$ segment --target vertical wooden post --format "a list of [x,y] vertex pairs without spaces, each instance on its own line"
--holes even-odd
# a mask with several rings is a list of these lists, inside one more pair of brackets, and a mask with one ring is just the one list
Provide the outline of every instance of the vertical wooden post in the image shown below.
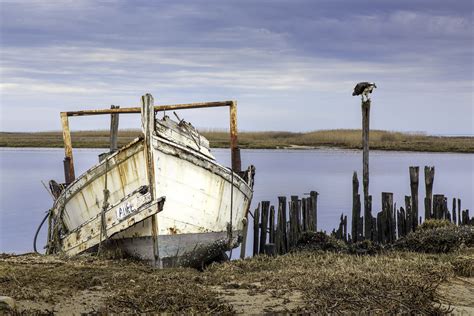
[[290,207],[289,211],[290,219],[290,248],[294,247],[297,243],[299,227],[298,216],[298,196],[291,196]]
[[442,219],[448,220],[450,221],[451,219],[447,204],[447,198],[445,197],[443,197],[442,210]]
[[[118,150],[118,136],[119,118],[119,114],[117,113],[113,113],[112,115],[111,113],[110,136],[110,152],[112,153]],[[111,109],[116,109],[120,108],[120,106],[111,105]]]
[[270,207],[269,222],[269,243],[275,243],[275,209],[273,205]]
[[424,168],[425,182],[425,188],[426,194],[424,203],[425,207],[425,220],[430,218],[431,217],[432,207],[432,193],[434,178],[435,171],[435,167],[433,166],[425,166]]
[[266,243],[264,249],[264,254],[268,256],[275,256],[276,254],[276,245],[272,243]]
[[344,216],[343,225],[343,240],[346,241],[348,240],[347,227],[347,215]]
[[66,184],[68,184],[75,180],[74,162],[73,159],[72,144],[70,132],[69,123],[68,117],[66,112],[61,112],[60,114],[62,125],[63,138],[65,153],[64,165],[65,169],[65,180]]
[[413,225],[412,221],[413,221],[411,202],[411,196],[405,196],[405,202],[406,216],[407,224],[406,222],[407,228],[407,233],[412,232],[413,230]]
[[433,194],[433,217],[436,219],[443,219],[444,217],[444,212],[443,208],[444,200],[444,195],[439,194],[435,194],[434,196]]
[[361,107],[362,109],[362,134],[363,156],[363,184],[364,204],[365,234],[365,239],[371,239],[372,223],[371,209],[369,209],[368,196],[369,198],[369,142],[370,120],[370,110],[371,102],[369,98],[367,101],[362,101]]
[[282,228],[282,216],[280,207],[279,206],[276,212],[276,220],[277,220],[275,232],[275,237],[276,253],[278,254],[282,254],[282,233],[283,235]]
[[457,223],[456,208],[456,198],[453,198],[452,208],[452,212],[453,222],[456,226]]
[[384,232],[384,242],[391,243],[395,241],[395,229],[393,211],[393,193],[386,192],[382,192],[382,202],[383,222],[382,224]]
[[230,114],[230,138],[231,156],[232,170],[235,172],[241,172],[241,162],[240,151],[238,147],[238,142],[237,119],[237,101],[233,101],[229,108]]
[[[144,145],[146,169],[150,196],[154,200],[155,198],[155,181],[154,158],[154,153],[152,145],[152,139],[155,129],[154,97],[150,94],[142,95],[141,117],[142,115],[142,130],[144,137]],[[158,215],[156,214],[151,217],[151,232],[153,240],[153,247],[154,265],[161,267],[161,261],[159,257],[158,238]]]
[[260,239],[259,254],[263,254],[265,249],[265,245],[267,242],[268,222],[269,208],[270,202],[268,201],[262,201],[261,204],[261,216],[260,235]]
[[458,222],[459,224],[457,225],[461,225],[462,223],[461,210],[462,212],[461,205],[461,199],[458,198],[457,201],[458,209],[457,207],[458,213]]
[[279,196],[278,198],[279,204],[278,209],[280,225],[280,249],[281,253],[286,253],[288,248],[287,224],[287,219],[286,200],[286,196]]
[[253,225],[254,230],[253,251],[253,256],[256,256],[259,252],[259,230],[260,210],[260,203],[256,209],[255,208],[254,215],[254,227]]
[[247,239],[248,231],[248,219],[246,216],[243,220],[242,237],[241,247],[240,252],[240,259],[244,259],[245,258],[246,250]]
[[311,203],[312,221],[312,230],[316,232],[317,230],[317,202],[318,192],[314,191],[311,191],[310,194]]
[[412,201],[411,205],[412,207],[412,212],[413,218],[412,222],[413,226],[413,230],[415,230],[418,225],[418,195],[419,173],[419,167],[417,166],[411,166],[410,168],[409,166],[410,180],[411,195]]
[[377,240],[379,243],[383,243],[384,242],[384,238],[383,233],[384,232],[383,227],[383,218],[382,220],[383,211],[378,213],[377,213],[376,217],[377,229]]
[[352,241],[355,242],[359,241],[359,231],[360,223],[359,225],[360,218],[361,206],[360,199],[360,195],[358,194],[359,188],[359,183],[357,175],[357,172],[354,171],[353,175],[352,184],[352,189],[353,187],[352,194],[352,227],[351,231],[352,237]]
[[306,198],[302,198],[301,200],[302,218],[302,232],[303,232],[307,231],[308,227],[308,222],[307,205],[306,201],[307,202]]

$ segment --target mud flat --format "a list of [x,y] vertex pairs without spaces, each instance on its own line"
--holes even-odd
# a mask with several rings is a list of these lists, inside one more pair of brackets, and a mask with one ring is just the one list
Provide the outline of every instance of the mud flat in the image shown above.
[[0,255],[0,296],[12,297],[16,303],[16,312],[68,314],[75,313],[134,313],[157,312],[204,313],[258,313],[283,311],[298,312],[346,312],[419,313],[423,314],[442,313],[453,311],[471,313],[474,307],[474,280],[473,276],[474,248],[466,248],[451,254],[422,254],[398,251],[388,251],[382,254],[362,256],[329,252],[303,250],[276,257],[258,256],[254,258],[211,265],[202,271],[184,268],[156,270],[139,262],[126,259],[110,260],[90,255],[67,259],[59,256],[21,255]]

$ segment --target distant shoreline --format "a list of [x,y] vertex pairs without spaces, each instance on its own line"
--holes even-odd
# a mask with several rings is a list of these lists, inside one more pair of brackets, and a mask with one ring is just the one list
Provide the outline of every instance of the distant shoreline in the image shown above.
[[[243,149],[280,149],[301,150],[322,148],[361,149],[361,130],[325,130],[304,133],[286,132],[239,132],[239,147]],[[370,134],[370,149],[388,151],[435,152],[474,153],[474,137],[464,136],[431,136],[418,134],[373,130]],[[0,147],[27,148],[63,148],[62,134],[59,130],[51,132],[0,132]],[[72,133],[73,148],[107,148],[109,143],[109,131],[79,131]],[[222,131],[201,132],[210,142],[212,148],[228,148],[229,140],[229,133]],[[140,135],[140,130],[126,130],[119,133],[119,146],[125,145]]]

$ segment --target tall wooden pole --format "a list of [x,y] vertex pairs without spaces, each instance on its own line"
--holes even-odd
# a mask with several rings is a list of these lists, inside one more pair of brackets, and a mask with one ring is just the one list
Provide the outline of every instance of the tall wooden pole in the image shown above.
[[[142,95],[142,106],[141,110],[142,116],[142,130],[144,138],[144,149],[146,168],[149,190],[152,200],[155,200],[155,179],[154,152],[152,144],[152,136],[155,130],[154,98],[151,94]],[[159,256],[158,237],[158,215],[156,214],[151,217],[151,230],[153,246],[153,263],[155,267],[162,268],[162,263]]]
[[68,116],[66,112],[61,112],[60,115],[62,124],[63,136],[64,145],[65,151],[64,166],[65,180],[66,184],[68,184],[75,180],[75,175],[73,157],[72,144],[70,132]]
[[[110,135],[110,152],[112,153],[118,150],[118,135],[119,119],[119,115],[118,113],[115,113],[111,114]],[[120,106],[111,105],[111,109],[116,109],[120,108]]]
[[363,183],[364,205],[364,219],[365,225],[364,224],[365,239],[371,239],[372,225],[371,204],[369,200],[369,134],[370,108],[371,102],[369,98],[368,100],[362,102],[361,106],[362,110],[362,132],[363,154]]
[[231,154],[231,158],[232,170],[235,172],[241,172],[241,162],[240,149],[238,148],[237,131],[237,101],[232,101],[232,102],[229,108],[230,116],[230,140]]

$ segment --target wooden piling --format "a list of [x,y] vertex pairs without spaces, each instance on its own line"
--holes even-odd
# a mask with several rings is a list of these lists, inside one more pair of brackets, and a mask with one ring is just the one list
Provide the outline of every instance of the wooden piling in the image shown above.
[[435,171],[435,167],[433,166],[425,166],[424,168],[425,182],[425,192],[426,192],[424,204],[425,208],[425,220],[431,218],[432,214],[432,193],[434,178]]
[[317,231],[317,202],[318,192],[314,191],[311,191],[310,194],[311,204],[310,202],[311,210],[311,219],[312,217],[311,226],[311,230],[313,231]]
[[264,254],[270,256],[275,256],[276,254],[276,245],[273,243],[266,243],[264,247]]
[[290,248],[294,247],[297,244],[299,226],[298,219],[298,196],[291,196],[291,199],[289,203],[290,207],[289,210],[290,214],[290,244]]
[[307,200],[306,198],[302,198],[301,200],[302,218],[302,223],[301,228],[302,226],[302,232],[306,232],[308,228],[308,221],[307,204]]
[[260,203],[256,209],[255,208],[254,215],[254,224],[253,229],[254,227],[253,251],[253,256],[256,256],[259,252],[259,230],[260,210]]
[[344,216],[343,225],[343,240],[346,241],[348,240],[347,227],[347,215]]
[[412,201],[411,196],[405,196],[405,203],[406,217],[406,221],[407,229],[406,233],[409,233],[413,231],[413,225],[412,220],[413,222],[412,205]]
[[269,224],[269,243],[275,244],[275,209],[273,205],[270,207]]
[[398,220],[398,236],[399,238],[404,236],[407,234],[407,230],[406,213],[404,208],[402,207],[400,207],[399,214],[400,214]]
[[365,215],[368,219],[365,220],[365,223],[369,222],[369,226],[366,230],[367,233],[368,231],[368,236],[366,236],[366,239],[370,240],[374,240],[376,227],[373,226],[374,220],[371,210],[372,210],[372,197],[373,196],[369,195],[366,200],[365,203],[366,204],[365,207],[368,211]]
[[443,213],[443,207],[444,199],[444,195],[440,194],[436,194],[434,195],[433,196],[433,218],[438,219],[442,219],[444,218]]
[[[119,117],[119,113],[112,113],[111,115],[110,128],[110,152],[112,153],[118,150],[118,137]],[[111,109],[116,109],[120,108],[120,106],[111,105]]]
[[382,218],[383,212],[379,212],[376,216],[376,223],[377,227],[376,234],[376,239],[378,243],[383,243],[384,241],[384,237],[383,220]]
[[359,183],[356,170],[353,174],[352,185],[352,230],[351,228],[352,241],[355,242],[359,241],[361,238],[362,231],[359,230],[361,226],[359,222],[360,222],[360,218],[361,206],[359,190]]
[[243,219],[242,238],[240,253],[240,259],[244,259],[246,254],[246,249],[248,230],[248,217],[246,217]]
[[444,197],[443,200],[442,211],[443,209],[443,219],[450,221],[451,221],[451,215],[448,208],[447,197]]
[[270,202],[268,201],[262,201],[261,204],[261,219],[260,232],[259,253],[262,254],[264,253],[264,249],[265,245],[267,242],[268,222],[269,208]]
[[410,168],[409,166],[410,179],[410,183],[412,202],[411,204],[412,208],[412,212],[413,218],[412,222],[413,226],[413,230],[415,230],[418,225],[418,215],[419,217],[418,208],[418,195],[419,173],[419,167],[417,166],[411,166]]
[[457,223],[456,208],[456,198],[453,198],[452,203],[452,212],[453,222],[456,226]]
[[369,209],[369,205],[368,201],[369,195],[369,141],[370,119],[370,110],[371,102],[369,98],[367,101],[362,101],[361,107],[362,109],[362,133],[363,155],[363,183],[364,205],[365,232],[364,236],[366,239],[370,239],[372,234],[372,222],[371,209]]
[[282,253],[286,253],[288,248],[287,226],[287,217],[286,200],[286,196],[279,196],[278,199],[278,209],[280,225],[279,226],[279,237],[280,241],[279,252]]
[[458,208],[457,206],[458,214],[458,220],[460,226],[462,224],[461,209],[462,211],[461,206],[461,201],[458,197],[457,202]]
[[383,242],[393,243],[395,240],[395,226],[393,212],[393,193],[386,192],[382,192],[382,216]]

